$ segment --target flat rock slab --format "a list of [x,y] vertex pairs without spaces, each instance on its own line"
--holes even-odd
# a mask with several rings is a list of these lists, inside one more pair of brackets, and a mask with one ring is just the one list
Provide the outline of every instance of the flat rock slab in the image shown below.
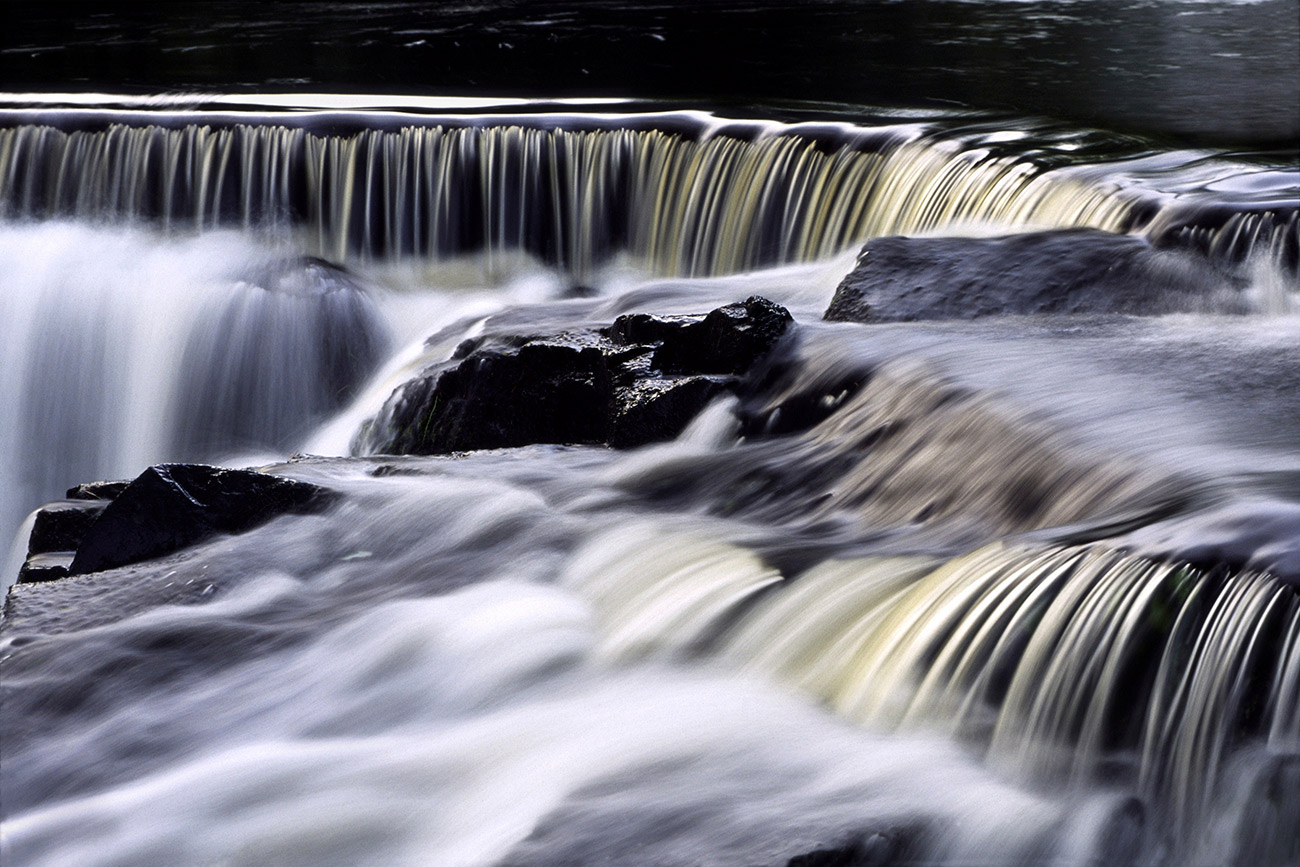
[[248,530],[286,512],[303,513],[323,509],[332,498],[330,492],[316,485],[259,472],[186,464],[164,464],[151,467],[130,483],[105,508],[86,533],[68,570],[73,575],[104,570],[163,556],[215,535]]
[[62,579],[68,575],[68,568],[73,557],[73,551],[30,554],[19,571],[16,583],[21,584],[38,583]]
[[964,319],[1011,314],[1110,314],[1157,315],[1178,312],[1247,312],[1242,280],[1216,269],[1207,258],[1191,251],[1154,249],[1144,238],[1088,229],[1069,229],[984,238],[923,237],[888,237],[871,240],[863,249],[854,270],[842,280],[823,318],[834,321],[875,322]]

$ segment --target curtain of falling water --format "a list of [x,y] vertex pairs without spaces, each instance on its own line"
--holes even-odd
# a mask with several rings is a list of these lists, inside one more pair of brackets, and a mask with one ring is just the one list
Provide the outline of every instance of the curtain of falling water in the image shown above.
[[723,135],[698,140],[655,130],[573,131],[506,126],[482,128],[416,127],[332,137],[282,125],[178,128],[113,126],[101,131],[65,131],[37,125],[0,130],[0,199],[8,217],[82,216],[153,220],[172,230],[288,222],[300,226],[312,251],[331,258],[452,255],[469,250],[526,249],[584,276],[608,253],[624,249],[655,273],[691,275],[729,273],[782,262],[807,261],[840,252],[869,237],[962,225],[1126,227],[1134,204],[1132,198],[1013,157],[901,130],[881,132],[833,149],[776,129],[751,141]]
[[[790,584],[748,552],[699,536],[619,531],[592,542],[572,564],[565,582],[593,599],[605,631],[601,653],[622,660],[713,645],[742,668],[775,676],[817,697],[839,713],[872,728],[941,731],[980,746],[992,764],[1032,782],[1081,785],[1118,781],[1137,790],[1153,812],[1151,821],[1189,854],[1204,849],[1211,828],[1251,828],[1257,804],[1231,794],[1236,789],[1287,786],[1300,752],[1300,654],[1300,601],[1292,590],[1257,574],[1217,576],[1096,547],[1025,549],[995,545],[946,563],[926,558],[869,558],[826,561]],[[1274,807],[1285,817],[1300,817],[1300,793],[1282,791]],[[1262,847],[1272,857],[1282,857],[1288,845],[1284,821]],[[1232,751],[1253,737],[1262,747],[1244,760]]]

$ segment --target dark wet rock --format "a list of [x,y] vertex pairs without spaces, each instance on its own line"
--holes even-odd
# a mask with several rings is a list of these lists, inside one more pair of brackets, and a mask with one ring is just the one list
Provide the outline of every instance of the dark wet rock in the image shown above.
[[93,523],[107,505],[107,500],[62,500],[49,503],[37,510],[28,542],[28,554],[75,551],[82,542]]
[[653,316],[646,314],[633,314],[617,318],[609,330],[611,339],[626,344],[658,343],[653,355],[653,367],[667,374],[739,374],[749,369],[758,358],[766,354],[787,329],[793,318],[785,309],[761,297],[752,297],[746,301],[718,308],[703,317],[687,316]]
[[976,318],[1003,314],[1115,314],[1148,315],[1194,311],[1245,312],[1244,281],[1215,268],[1205,257],[1188,250],[1156,250],[1143,238],[1088,229],[1069,229],[986,238],[920,237],[888,237],[871,240],[863,249],[854,270],[842,280],[823,318],[834,321],[885,322]]
[[41,553],[29,555],[19,572],[17,583],[21,584],[47,582],[60,579],[66,577],[74,555],[72,551],[61,551],[57,552]]
[[717,397],[734,390],[735,379],[722,376],[690,376],[638,381],[618,392],[608,444],[616,448],[628,448],[670,439],[680,433],[684,420],[688,422]]
[[164,464],[149,468],[133,481],[102,512],[85,537],[68,571],[74,575],[118,567],[168,554],[217,534],[242,532],[259,525],[282,513],[305,513],[323,508],[332,496],[322,487],[264,473],[188,464]]
[[345,269],[311,256],[278,261],[255,271],[213,300],[186,341],[178,387],[178,425],[172,452],[195,459],[234,448],[286,448],[307,429],[346,404],[386,356],[391,339],[381,314],[358,279]]
[[393,408],[393,435],[378,451],[397,454],[427,454],[475,449],[512,447],[535,443],[595,443],[604,441],[608,432],[606,409],[613,394],[607,354],[582,336],[564,336],[527,343],[517,348],[498,346],[472,349],[457,366],[419,378],[401,388]]
[[428,454],[540,444],[607,444],[622,449],[674,438],[709,402],[724,393],[739,391],[759,360],[770,353],[793,321],[787,311],[765,299],[755,297],[696,316],[655,316],[639,313],[619,317],[609,328],[565,332],[547,336],[508,335],[472,338],[458,345],[449,362],[429,369],[395,391],[377,418],[365,427],[355,449],[369,453]]

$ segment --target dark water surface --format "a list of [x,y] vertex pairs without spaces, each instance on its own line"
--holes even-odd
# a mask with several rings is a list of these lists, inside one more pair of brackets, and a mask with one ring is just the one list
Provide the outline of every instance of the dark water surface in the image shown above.
[[322,91],[455,95],[625,97],[662,99],[697,108],[810,110],[852,116],[871,106],[1035,113],[1106,128],[1152,133],[1186,141],[1293,149],[1300,128],[1300,15],[1293,0],[1005,0],[913,0],[773,2],[622,3],[623,2],[278,3],[271,7],[254,2],[95,4],[57,2],[6,4],[0,47],[0,79],[9,90],[105,90],[150,93],[174,91]]

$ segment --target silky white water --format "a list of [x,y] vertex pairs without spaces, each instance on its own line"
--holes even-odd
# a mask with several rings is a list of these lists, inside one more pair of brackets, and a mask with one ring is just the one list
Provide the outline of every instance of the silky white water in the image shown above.
[[[505,127],[316,137],[311,219],[262,222],[252,211],[276,179],[242,173],[242,212],[219,183],[221,161],[305,131],[114,130],[118,145],[31,126],[5,130],[9,149],[54,138],[69,156],[54,173],[92,212],[37,220],[38,207],[0,224],[0,379],[4,530],[76,482],[132,476],[165,459],[260,464],[339,492],[328,512],[285,517],[148,564],[13,589],[0,643],[4,680],[3,857],[19,864],[783,864],[810,853],[883,864],[1288,864],[1300,819],[1300,541],[1300,326],[1284,254],[1290,224],[1260,223],[1244,312],[864,324],[819,321],[861,238],[890,231],[999,233],[1033,224],[1120,226],[1140,197],[1096,166],[1055,176],[1019,159],[925,138],[829,154],[789,137],[679,139],[646,129],[591,133]],[[553,445],[432,457],[346,456],[393,389],[473,336],[548,333],[607,325],[623,313],[696,314],[757,293],[789,307],[799,328],[759,394],[714,403],[675,440],[630,451]],[[470,164],[487,203],[481,248],[387,231],[422,218],[399,182],[405,159],[440,136],[506,154]],[[550,148],[598,174],[613,160],[638,167],[636,185],[558,185],[563,214],[531,214],[514,169],[557,165]],[[130,154],[178,138],[191,150],[168,170],[202,193],[164,221],[122,167]],[[785,229],[778,254],[755,239],[766,220]],[[455,174],[459,152],[438,151],[420,165]],[[638,231],[605,237],[616,204]],[[801,428],[780,426],[807,405],[819,408]]]

